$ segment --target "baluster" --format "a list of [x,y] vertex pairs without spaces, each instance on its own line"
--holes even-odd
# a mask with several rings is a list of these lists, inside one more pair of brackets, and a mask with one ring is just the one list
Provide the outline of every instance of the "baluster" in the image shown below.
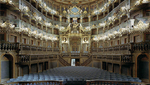
[[1,50],[5,49],[4,48],[3,44],[5,43],[1,43]]
[[0,50],[2,50],[2,43],[0,43]]
[[10,50],[10,43],[7,43],[7,50]]
[[5,50],[5,43],[3,43],[2,46],[2,50]]
[[5,50],[8,50],[8,43],[6,43],[5,46]]
[[16,43],[12,43],[11,45],[10,43],[10,49],[13,50],[13,45]]
[[23,57],[23,62],[27,61],[25,60],[25,56],[21,56]]
[[16,44],[14,43],[12,44],[11,45],[11,50],[16,50],[12,48],[14,47],[13,46]]
[[149,43],[147,43],[146,48],[146,50],[149,50],[150,47],[148,46],[150,46]]
[[145,52],[147,48],[147,42],[146,44],[145,42],[143,50],[144,48]]
[[136,48],[135,46],[135,50],[138,50],[138,44],[135,44]]
[[6,43],[4,43],[3,46],[3,50],[7,49],[6,48],[6,44],[5,46]]
[[15,47],[16,50],[18,50],[20,45],[18,44],[20,43],[16,43],[14,47]]
[[142,52],[144,50],[143,47],[144,49],[144,44],[143,42],[141,46]]
[[8,43],[8,45],[7,50],[11,50],[11,43]]
[[12,44],[14,43],[9,43],[9,50],[12,50]]
[[14,48],[16,44],[17,43],[15,43],[11,45],[11,49],[13,50],[17,50],[15,49]]
[[4,46],[4,50],[7,50],[7,43],[5,43]]

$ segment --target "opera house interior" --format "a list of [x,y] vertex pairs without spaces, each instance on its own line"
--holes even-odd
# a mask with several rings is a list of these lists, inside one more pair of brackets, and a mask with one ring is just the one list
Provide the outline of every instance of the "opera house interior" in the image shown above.
[[150,84],[150,0],[0,0],[0,85],[113,85],[141,85]]

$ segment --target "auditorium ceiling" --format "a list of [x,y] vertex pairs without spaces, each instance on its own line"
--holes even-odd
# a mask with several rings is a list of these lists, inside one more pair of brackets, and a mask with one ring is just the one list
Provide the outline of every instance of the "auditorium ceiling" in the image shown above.
[[85,4],[92,3],[98,0],[53,0],[53,1],[64,4],[70,4],[68,5],[73,4],[73,5],[76,4]]

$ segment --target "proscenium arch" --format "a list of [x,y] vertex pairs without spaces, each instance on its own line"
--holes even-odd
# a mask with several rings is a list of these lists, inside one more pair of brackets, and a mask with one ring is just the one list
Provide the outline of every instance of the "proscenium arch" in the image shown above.
[[149,70],[149,83],[150,81],[150,56],[146,53],[140,53],[136,56],[135,63],[135,71],[136,69],[135,73],[135,77],[137,77],[137,73],[138,69],[137,67],[138,63],[138,57],[143,54],[144,55],[146,55],[149,61],[149,68],[148,66]]
[[[13,59],[13,67],[12,71],[13,71],[12,77],[15,78],[15,59],[14,55],[13,55],[10,53],[3,53],[0,57],[0,69],[1,69],[1,65],[2,57],[7,54],[8,55],[10,55]],[[0,76],[1,78],[1,71],[0,72]],[[0,78],[0,83],[2,79]]]

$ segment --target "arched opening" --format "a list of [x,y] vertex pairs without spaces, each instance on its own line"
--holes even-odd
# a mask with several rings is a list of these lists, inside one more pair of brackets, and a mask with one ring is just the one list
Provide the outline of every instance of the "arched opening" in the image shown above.
[[149,79],[149,61],[148,57],[144,54],[142,54],[138,56],[137,61],[137,77],[138,77],[144,81],[146,82],[147,81],[148,83]]
[[11,55],[7,54],[5,54],[1,59],[1,79],[3,80],[13,78],[13,57]]

